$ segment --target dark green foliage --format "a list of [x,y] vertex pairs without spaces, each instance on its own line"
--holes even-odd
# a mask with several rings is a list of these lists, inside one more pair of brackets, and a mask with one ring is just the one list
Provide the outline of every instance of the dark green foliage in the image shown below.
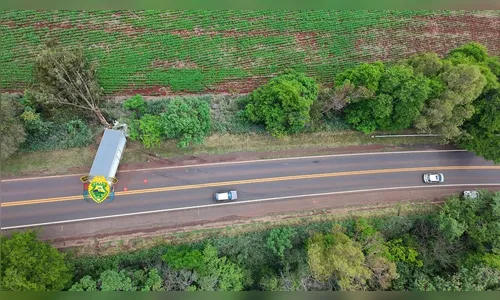
[[292,228],[287,227],[283,228],[278,228],[271,230],[267,239],[267,246],[281,259],[285,259],[285,251],[292,248],[291,240],[296,233]]
[[412,65],[414,72],[421,73],[425,76],[431,78],[437,76],[443,66],[443,63],[436,53],[423,53],[425,54],[415,55],[408,59],[407,62],[411,67]]
[[[161,143],[163,134],[163,121],[161,117],[152,115],[146,114],[139,120],[139,124],[138,129],[140,133],[140,138],[144,145],[148,148],[159,145]],[[135,132],[136,128],[134,123],[133,128],[134,134],[130,137],[135,138],[137,133]]]
[[423,275],[423,274],[418,277],[413,284],[411,290],[416,291],[500,291],[500,271],[495,269],[489,268],[482,265],[478,265],[470,268],[460,268],[458,272],[450,276],[443,277],[439,276],[431,277]]
[[456,48],[449,52],[446,58],[450,60],[459,59],[465,57],[476,63],[483,62],[488,58],[488,55],[486,47],[476,42],[472,42]]
[[[432,90],[430,80],[426,78],[422,75],[414,72],[412,67],[404,65],[396,65],[385,69],[381,63],[377,63],[369,69],[369,65],[364,66],[361,70],[369,70],[376,75],[370,77],[366,76],[362,76],[358,78],[347,78],[360,87],[367,87],[377,93],[375,97],[362,99],[347,106],[345,110],[346,120],[357,129],[366,133],[370,133],[377,129],[392,130],[400,130],[409,128],[420,114],[425,102]],[[352,74],[356,74],[356,68]]]
[[[22,144],[26,139],[25,129],[19,117],[20,105],[14,100],[10,99],[5,95],[1,94],[0,99],[0,160],[5,160],[17,151]],[[15,106],[19,106],[18,110]]]
[[403,239],[390,240],[392,241],[387,242],[388,252],[388,256],[390,260],[396,262],[400,262],[412,265],[419,267],[423,267],[423,261],[418,258],[419,254],[416,250],[403,244]]
[[461,240],[470,248],[483,253],[500,253],[500,227],[497,225],[500,224],[500,193],[494,193],[483,191],[481,197],[473,200],[469,199],[462,199],[458,197],[453,197],[447,201],[439,215],[438,221],[440,229],[445,237],[450,241],[454,241]]
[[193,250],[178,248],[172,248],[167,251],[167,253],[162,256],[162,260],[169,266],[174,269],[185,269],[198,270],[201,266],[203,262],[203,257],[202,253],[198,250]]
[[201,144],[206,136],[210,133],[211,129],[210,109],[208,102],[195,98],[180,99],[176,98],[168,103],[166,110],[167,111],[160,116],[163,124],[163,133],[166,138],[171,139],[177,139],[179,148],[183,148],[187,147],[191,144]]
[[381,78],[379,91],[381,95],[386,95],[392,98],[393,111],[390,118],[383,119],[378,122],[381,129],[394,130],[400,130],[409,128],[413,122],[419,115],[430,92],[429,80],[420,74],[415,74],[412,68],[401,65],[398,65],[393,67],[387,68]]
[[362,64],[353,69],[349,69],[337,75],[335,79],[335,84],[340,85],[347,80],[356,86],[363,86],[373,91],[374,92],[378,92],[379,84],[380,80],[385,68],[384,63],[380,62],[369,64]]
[[[496,193],[481,191],[479,199],[458,200],[452,197],[439,213],[404,216],[390,216],[378,218],[351,218],[341,221],[320,222],[265,230],[229,236],[216,236],[204,241],[178,246],[160,245],[148,250],[119,254],[106,257],[90,257],[75,260],[77,287],[87,290],[100,290],[99,278],[104,271],[109,270],[110,283],[123,289],[180,291],[193,290],[273,290],[277,291],[386,290],[498,290],[498,275],[500,264],[500,256],[494,246],[498,241],[498,234],[493,227],[498,223],[500,196]],[[448,230],[446,218],[455,218],[463,230]]]
[[165,112],[167,111],[167,106],[170,100],[166,99],[161,99],[159,100],[154,100],[146,102],[145,114],[156,115],[160,115]]
[[63,254],[53,247],[37,239],[36,233],[32,231],[21,233],[14,233],[10,239],[1,235],[0,246],[1,256],[0,264],[1,280],[0,282],[2,291],[57,291],[62,290],[71,279],[70,269]]
[[132,97],[131,97],[125,101],[124,100],[123,107],[125,109],[134,112],[136,117],[140,117],[145,112],[146,108],[146,104],[143,97],[142,96],[138,94]]
[[475,102],[475,113],[469,122],[464,125],[465,133],[459,140],[460,145],[470,151],[474,152],[478,155],[483,157],[488,160],[491,160],[498,164],[500,163],[500,140],[500,88],[489,92]]
[[[147,148],[157,146],[165,139],[178,139],[178,147],[183,148],[187,147],[192,144],[198,144],[203,143],[204,138],[211,132],[211,124],[210,109],[206,100],[199,98],[177,98],[170,100],[161,100],[155,101],[144,106],[136,103],[145,114],[138,120],[129,120],[130,132],[130,138],[134,140],[140,139]],[[137,103],[141,100],[133,100]]]
[[389,95],[381,94],[373,99],[365,100],[351,104],[345,110],[346,120],[356,129],[368,134],[377,129],[381,124],[385,124],[390,117],[393,109],[392,99]]
[[245,115],[252,122],[264,124],[269,132],[276,137],[282,137],[283,135],[297,133],[309,122],[309,113],[311,105],[317,97],[318,91],[318,86],[314,80],[301,73],[293,71],[288,71],[281,75],[272,79],[265,85],[252,92],[249,97],[248,103],[245,109]]
[[50,121],[45,121],[41,119],[40,114],[35,112],[31,107],[26,107],[22,115],[21,115],[27,134],[27,138],[25,142],[21,147],[23,151],[36,151],[45,150],[64,149],[76,147],[83,147],[91,144],[94,136],[91,129],[81,120],[78,119],[69,121],[65,123],[57,123]]
[[163,290],[163,281],[159,273],[158,269],[154,268],[146,272],[143,270],[137,270],[131,273],[124,270],[117,272],[113,270],[106,270],[100,274],[99,279],[93,280],[91,276],[86,276],[72,286],[68,291],[159,291]]

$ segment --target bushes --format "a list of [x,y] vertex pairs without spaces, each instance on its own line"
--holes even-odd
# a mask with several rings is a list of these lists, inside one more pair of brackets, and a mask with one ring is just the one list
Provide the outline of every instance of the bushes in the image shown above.
[[27,137],[26,141],[20,148],[25,151],[32,151],[62,149],[87,146],[91,144],[93,139],[93,134],[90,128],[81,120],[72,120],[62,124],[48,121],[43,121],[38,113],[36,113],[31,107],[26,107],[21,117],[27,132]]
[[18,150],[19,148],[26,139],[26,135],[24,127],[19,117],[20,106],[16,108],[16,100],[9,99],[4,95],[0,95],[0,160],[5,160]]
[[[207,102],[198,98],[188,98],[182,99],[176,98],[167,102],[161,102],[147,108],[143,105],[139,104],[140,109],[146,112],[155,111],[161,111],[160,115],[145,114],[137,121],[133,119],[131,123],[130,136],[133,139],[140,138],[146,147],[149,148],[160,144],[163,139],[178,139],[178,147],[183,148],[187,147],[191,144],[198,144],[203,143],[204,137],[208,135],[211,130],[210,109]],[[136,99],[126,103],[127,107],[136,105],[141,101]]]
[[318,86],[314,80],[308,77],[303,74],[292,71],[287,72],[270,80],[267,84],[254,91],[250,94],[248,103],[245,109],[245,115],[252,122],[264,124],[269,132],[276,137],[281,137],[286,134],[298,133],[310,119],[309,114],[310,108],[318,94]]
[[64,255],[50,245],[38,240],[35,232],[29,231],[22,233],[13,233],[12,237],[8,238],[1,236],[0,241],[1,260],[0,265],[1,278],[0,285],[2,291],[57,291],[62,290],[71,279],[71,272]]
[[199,144],[203,143],[204,137],[208,135],[211,130],[210,109],[207,102],[194,98],[189,99],[175,99],[170,102],[167,107],[167,112],[163,113],[161,117],[164,125],[164,134],[167,138],[174,139],[178,139],[178,147],[183,148],[188,147],[191,143],[195,144]]
[[136,117],[140,117],[145,112],[146,108],[146,104],[143,97],[142,96],[138,94],[126,100],[123,104],[123,108],[127,110],[131,111],[135,113]]

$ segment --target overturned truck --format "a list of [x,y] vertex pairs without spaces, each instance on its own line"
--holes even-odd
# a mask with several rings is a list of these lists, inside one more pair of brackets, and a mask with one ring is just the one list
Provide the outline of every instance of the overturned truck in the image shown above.
[[106,202],[112,202],[114,199],[114,189],[115,185],[118,181],[115,176],[126,144],[126,132],[119,130],[105,129],[104,134],[101,141],[92,166],[88,175],[81,177],[81,181],[83,182],[83,193],[84,199],[88,202],[95,202],[99,203]]

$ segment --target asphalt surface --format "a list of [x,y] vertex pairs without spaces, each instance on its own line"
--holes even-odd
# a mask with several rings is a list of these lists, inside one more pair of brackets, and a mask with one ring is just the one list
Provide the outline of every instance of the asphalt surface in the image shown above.
[[[481,184],[500,184],[500,167],[469,152],[446,151],[440,152],[382,153],[299,158],[299,159],[268,160],[244,163],[228,163],[215,165],[183,167],[121,172],[116,177],[120,180],[115,187],[116,194],[114,202],[105,204],[89,203],[82,198],[82,184],[77,176],[70,176],[1,181],[1,228],[93,218],[150,211],[185,208],[208,205],[220,205],[213,202],[213,192],[236,189],[238,193],[238,202],[258,201],[262,199],[334,192],[397,187],[426,186],[422,179],[422,174],[428,172],[440,172],[444,174],[446,185]],[[288,201],[283,199],[283,206]]]

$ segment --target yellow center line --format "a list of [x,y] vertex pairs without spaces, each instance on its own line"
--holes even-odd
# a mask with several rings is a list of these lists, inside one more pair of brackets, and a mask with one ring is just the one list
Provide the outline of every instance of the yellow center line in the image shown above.
[[[182,190],[221,186],[236,185],[271,182],[292,180],[309,179],[346,176],[376,174],[405,172],[424,171],[463,170],[500,170],[500,166],[443,166],[441,167],[421,167],[409,168],[387,169],[351,171],[303,175],[263,178],[243,180],[187,185],[146,189],[116,192],[114,196],[122,196],[161,192]],[[56,202],[78,200],[82,200],[84,196],[80,195],[78,196],[71,196],[51,198],[19,201],[2,203],[0,207],[18,206]]]

